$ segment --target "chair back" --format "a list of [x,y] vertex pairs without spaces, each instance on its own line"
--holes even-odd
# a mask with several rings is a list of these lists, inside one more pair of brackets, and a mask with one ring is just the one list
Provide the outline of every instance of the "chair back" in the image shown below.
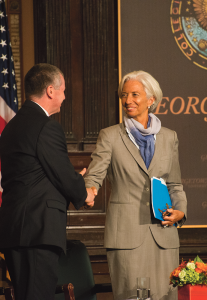
[[[94,279],[90,259],[86,247],[82,242],[78,241],[67,241],[67,250],[66,255],[62,253],[59,260],[58,279],[58,285],[62,285],[68,283],[72,283],[74,287],[75,300],[97,300],[96,296]],[[55,294],[55,300],[64,300],[64,294]]]

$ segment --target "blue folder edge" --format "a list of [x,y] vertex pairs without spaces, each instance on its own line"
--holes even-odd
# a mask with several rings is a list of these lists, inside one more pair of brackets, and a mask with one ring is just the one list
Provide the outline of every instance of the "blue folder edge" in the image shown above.
[[[152,177],[151,180],[151,193],[152,207],[154,215],[155,218],[160,220],[163,221],[164,221],[162,214],[159,210],[159,209],[162,210],[167,208],[166,204],[167,204],[171,207],[172,206],[172,202],[166,185],[163,179],[161,178],[159,179],[155,177]],[[174,224],[175,227],[178,224]]]

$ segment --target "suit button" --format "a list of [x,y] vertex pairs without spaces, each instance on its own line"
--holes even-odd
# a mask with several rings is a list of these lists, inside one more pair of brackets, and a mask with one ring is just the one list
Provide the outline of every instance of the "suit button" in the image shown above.
[[146,191],[149,191],[149,188],[147,186]]
[[149,206],[151,204],[148,202],[147,201],[146,206]]

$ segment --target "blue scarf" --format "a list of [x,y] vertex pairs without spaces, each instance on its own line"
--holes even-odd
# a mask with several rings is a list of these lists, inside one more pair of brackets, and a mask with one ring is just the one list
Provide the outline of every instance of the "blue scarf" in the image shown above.
[[149,114],[148,124],[147,125],[147,129],[144,129],[143,125],[136,121],[132,118],[124,118],[125,125],[128,129],[134,138],[136,143],[139,147],[140,151],[140,153],[144,161],[147,168],[148,169],[154,154],[155,148],[155,143],[154,134],[158,133],[161,127],[161,123],[159,119],[154,115],[153,114]]

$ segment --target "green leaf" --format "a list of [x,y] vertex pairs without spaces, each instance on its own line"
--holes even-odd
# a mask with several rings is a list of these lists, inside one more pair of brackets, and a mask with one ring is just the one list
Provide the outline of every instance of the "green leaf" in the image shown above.
[[194,258],[194,263],[198,262],[205,263],[200,259],[201,258],[197,255],[195,259]]

